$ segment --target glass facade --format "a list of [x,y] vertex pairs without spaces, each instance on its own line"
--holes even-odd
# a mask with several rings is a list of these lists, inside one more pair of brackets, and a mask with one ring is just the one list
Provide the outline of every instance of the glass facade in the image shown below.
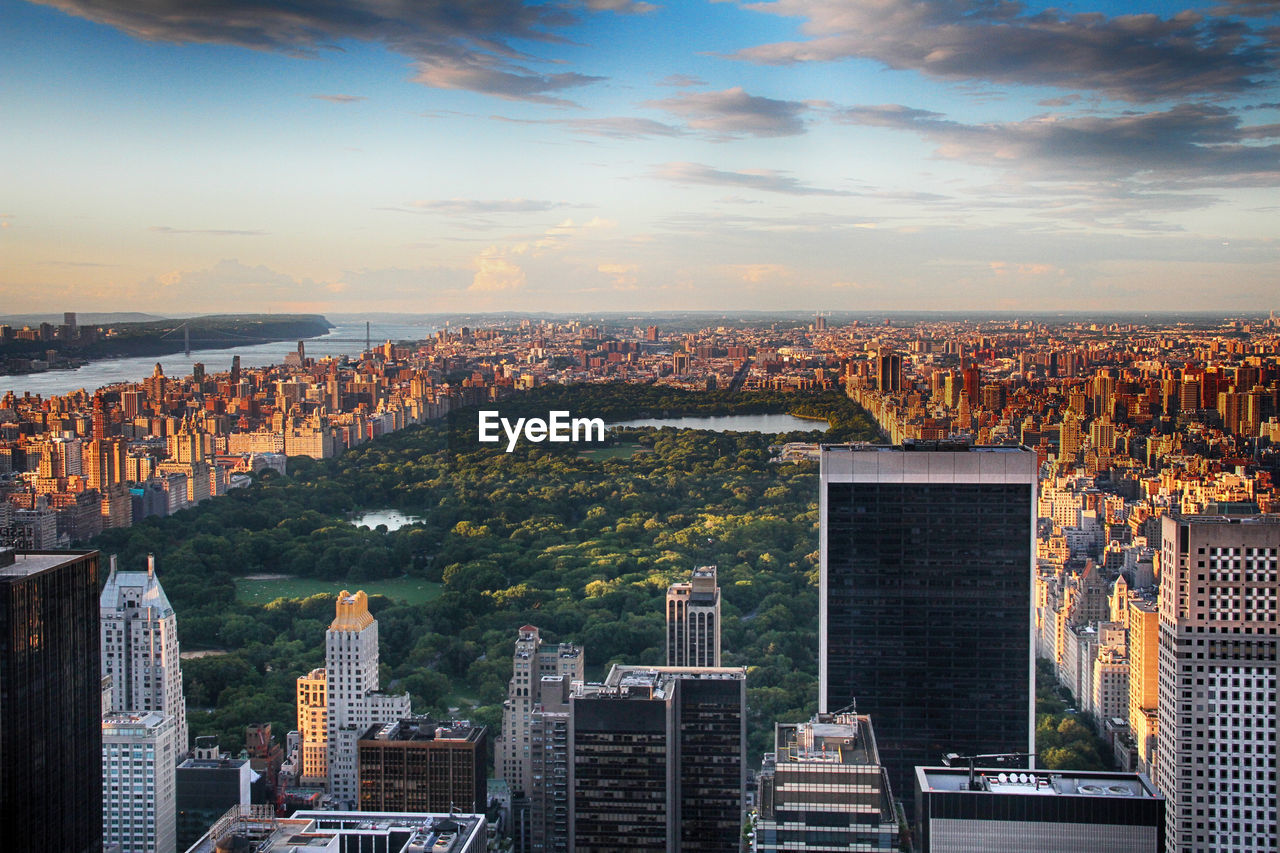
[[0,552],[0,695],[0,821],[5,827],[4,849],[13,853],[40,853],[53,850],[69,853],[98,853],[102,848],[102,759],[98,552],[20,553]]
[[895,792],[910,792],[913,766],[938,763],[945,754],[1028,752],[1031,697],[1031,544],[1034,483],[1030,482],[825,482],[826,710],[835,711],[856,702],[856,710],[874,719],[881,758]]

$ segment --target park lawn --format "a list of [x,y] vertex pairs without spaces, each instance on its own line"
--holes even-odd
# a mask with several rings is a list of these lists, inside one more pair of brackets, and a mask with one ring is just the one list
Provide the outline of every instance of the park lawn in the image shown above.
[[596,461],[610,459],[630,459],[636,452],[652,452],[652,450],[637,443],[628,442],[599,448],[579,448],[578,456]]
[[241,602],[264,605],[278,598],[302,599],[317,594],[330,594],[335,596],[344,589],[351,591],[361,589],[370,595],[381,594],[391,599],[412,605],[425,603],[438,597],[442,591],[442,584],[423,579],[406,577],[362,582],[342,581],[295,577],[285,577],[256,580],[239,578],[235,581],[237,598]]

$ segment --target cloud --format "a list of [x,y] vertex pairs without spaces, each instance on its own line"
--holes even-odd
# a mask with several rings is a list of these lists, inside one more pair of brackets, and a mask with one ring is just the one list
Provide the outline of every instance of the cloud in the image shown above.
[[618,139],[636,139],[654,137],[672,137],[684,135],[685,131],[681,128],[645,118],[631,117],[604,117],[595,119],[569,120],[562,122],[575,132],[581,134]]
[[803,184],[797,179],[785,173],[772,170],[721,171],[706,165],[688,162],[668,162],[657,167],[649,176],[681,184],[702,184],[733,187],[794,195],[819,196],[849,196],[848,192],[815,187]]
[[193,235],[227,237],[254,236],[267,236],[268,232],[257,230],[227,229],[182,229],[165,226],[151,226],[147,229],[152,232],[168,235]]
[[1242,126],[1236,113],[1217,106],[1187,104],[1156,112],[1084,117],[1041,116],[1022,121],[966,124],[948,120],[937,113],[898,105],[857,106],[840,112],[838,119],[849,123],[911,130],[936,143],[936,156],[1011,170],[1039,180],[1115,180],[1139,178],[1147,185],[1174,188],[1226,186],[1274,186],[1280,183],[1280,145],[1254,143],[1280,138],[1280,125]]
[[455,198],[451,199],[424,200],[409,202],[411,207],[424,211],[452,215],[483,215],[509,213],[545,212],[564,205],[563,203],[544,200],[526,199],[522,198],[489,200]]
[[366,96],[362,96],[343,94],[314,94],[309,96],[310,98],[328,101],[333,103],[342,104],[349,104],[367,100]]
[[586,7],[592,11],[610,11],[620,14],[646,14],[657,10],[659,6],[646,2],[639,2],[639,0],[585,0]]
[[[559,32],[577,19],[565,5],[528,3],[517,0],[467,0],[463,2],[387,3],[376,0],[349,0],[339,3],[297,3],[290,0],[256,0],[250,5],[232,0],[42,0],[45,4],[147,41],[222,44],[310,57],[350,41],[379,44],[419,62],[416,80],[426,85],[452,89],[463,88],[504,98],[547,103],[563,103],[547,94],[599,79],[571,73],[541,75],[514,63],[533,59],[511,46],[515,42],[532,44],[562,41]],[[645,3],[605,2],[588,5],[630,12],[644,11]]]
[[686,119],[690,128],[727,136],[746,134],[759,137],[775,137],[801,134],[806,130],[802,116],[809,108],[802,102],[779,100],[747,94],[742,87],[734,87],[723,91],[682,93],[670,98],[646,102],[643,106],[659,109]]
[[597,271],[610,277],[613,283],[613,290],[634,290],[638,288],[637,279],[638,266],[634,264],[608,263],[597,264]]
[[417,73],[413,80],[436,88],[474,91],[509,100],[519,100],[561,106],[575,106],[573,102],[545,94],[596,82],[605,78],[569,72],[550,74],[540,74],[518,65],[506,65],[507,70],[493,66],[489,60],[478,61],[473,57],[461,58],[439,57],[417,63]]
[[664,86],[679,87],[683,88],[687,87],[707,85],[705,81],[695,76],[677,73],[669,75],[657,81],[657,85]]
[[472,291],[483,292],[512,291],[522,289],[526,283],[526,277],[522,268],[500,256],[496,247],[491,247],[474,260],[475,272],[472,283],[468,289]]
[[724,268],[731,276],[749,284],[758,284],[768,282],[778,282],[791,280],[794,276],[791,270],[785,265],[773,263],[759,263],[755,264],[738,264],[728,265]]
[[[1097,13],[1066,15],[1055,9],[1034,13],[1018,0],[906,0],[890,3],[879,0],[778,0],[768,3],[745,3],[746,9],[804,19],[803,30],[809,39],[760,45],[736,52],[735,58],[771,65],[867,58],[896,70],[913,70],[937,78],[1088,89],[1133,102],[1249,91],[1275,72],[1274,53],[1263,32],[1235,18],[1183,12],[1166,19],[1153,14],[1108,17]],[[1262,2],[1243,2],[1233,8],[1264,9]]]

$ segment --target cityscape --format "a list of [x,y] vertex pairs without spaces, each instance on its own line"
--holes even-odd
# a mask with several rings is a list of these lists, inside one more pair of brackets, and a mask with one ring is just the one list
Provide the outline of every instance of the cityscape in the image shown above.
[[1280,12],[1274,0],[555,0],[411,2],[0,0],[0,156],[8,166],[0,198],[0,815],[4,853],[1272,853],[1280,850],[1277,786],[1280,646]]

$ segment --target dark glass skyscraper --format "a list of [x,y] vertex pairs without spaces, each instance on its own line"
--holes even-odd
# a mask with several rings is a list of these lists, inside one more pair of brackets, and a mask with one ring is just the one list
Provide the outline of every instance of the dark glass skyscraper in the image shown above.
[[921,442],[902,446],[829,446],[821,450],[819,713],[837,712],[856,702],[857,711],[874,719],[880,752],[896,796],[912,791],[912,767],[938,763],[946,753],[978,754],[1032,751],[1034,735],[1034,667],[1032,633],[1032,575],[1037,472],[1034,454],[1024,449]]
[[0,549],[0,822],[4,835],[3,849],[15,853],[98,853],[102,848],[102,685],[99,655],[98,552],[46,552],[18,553]]

